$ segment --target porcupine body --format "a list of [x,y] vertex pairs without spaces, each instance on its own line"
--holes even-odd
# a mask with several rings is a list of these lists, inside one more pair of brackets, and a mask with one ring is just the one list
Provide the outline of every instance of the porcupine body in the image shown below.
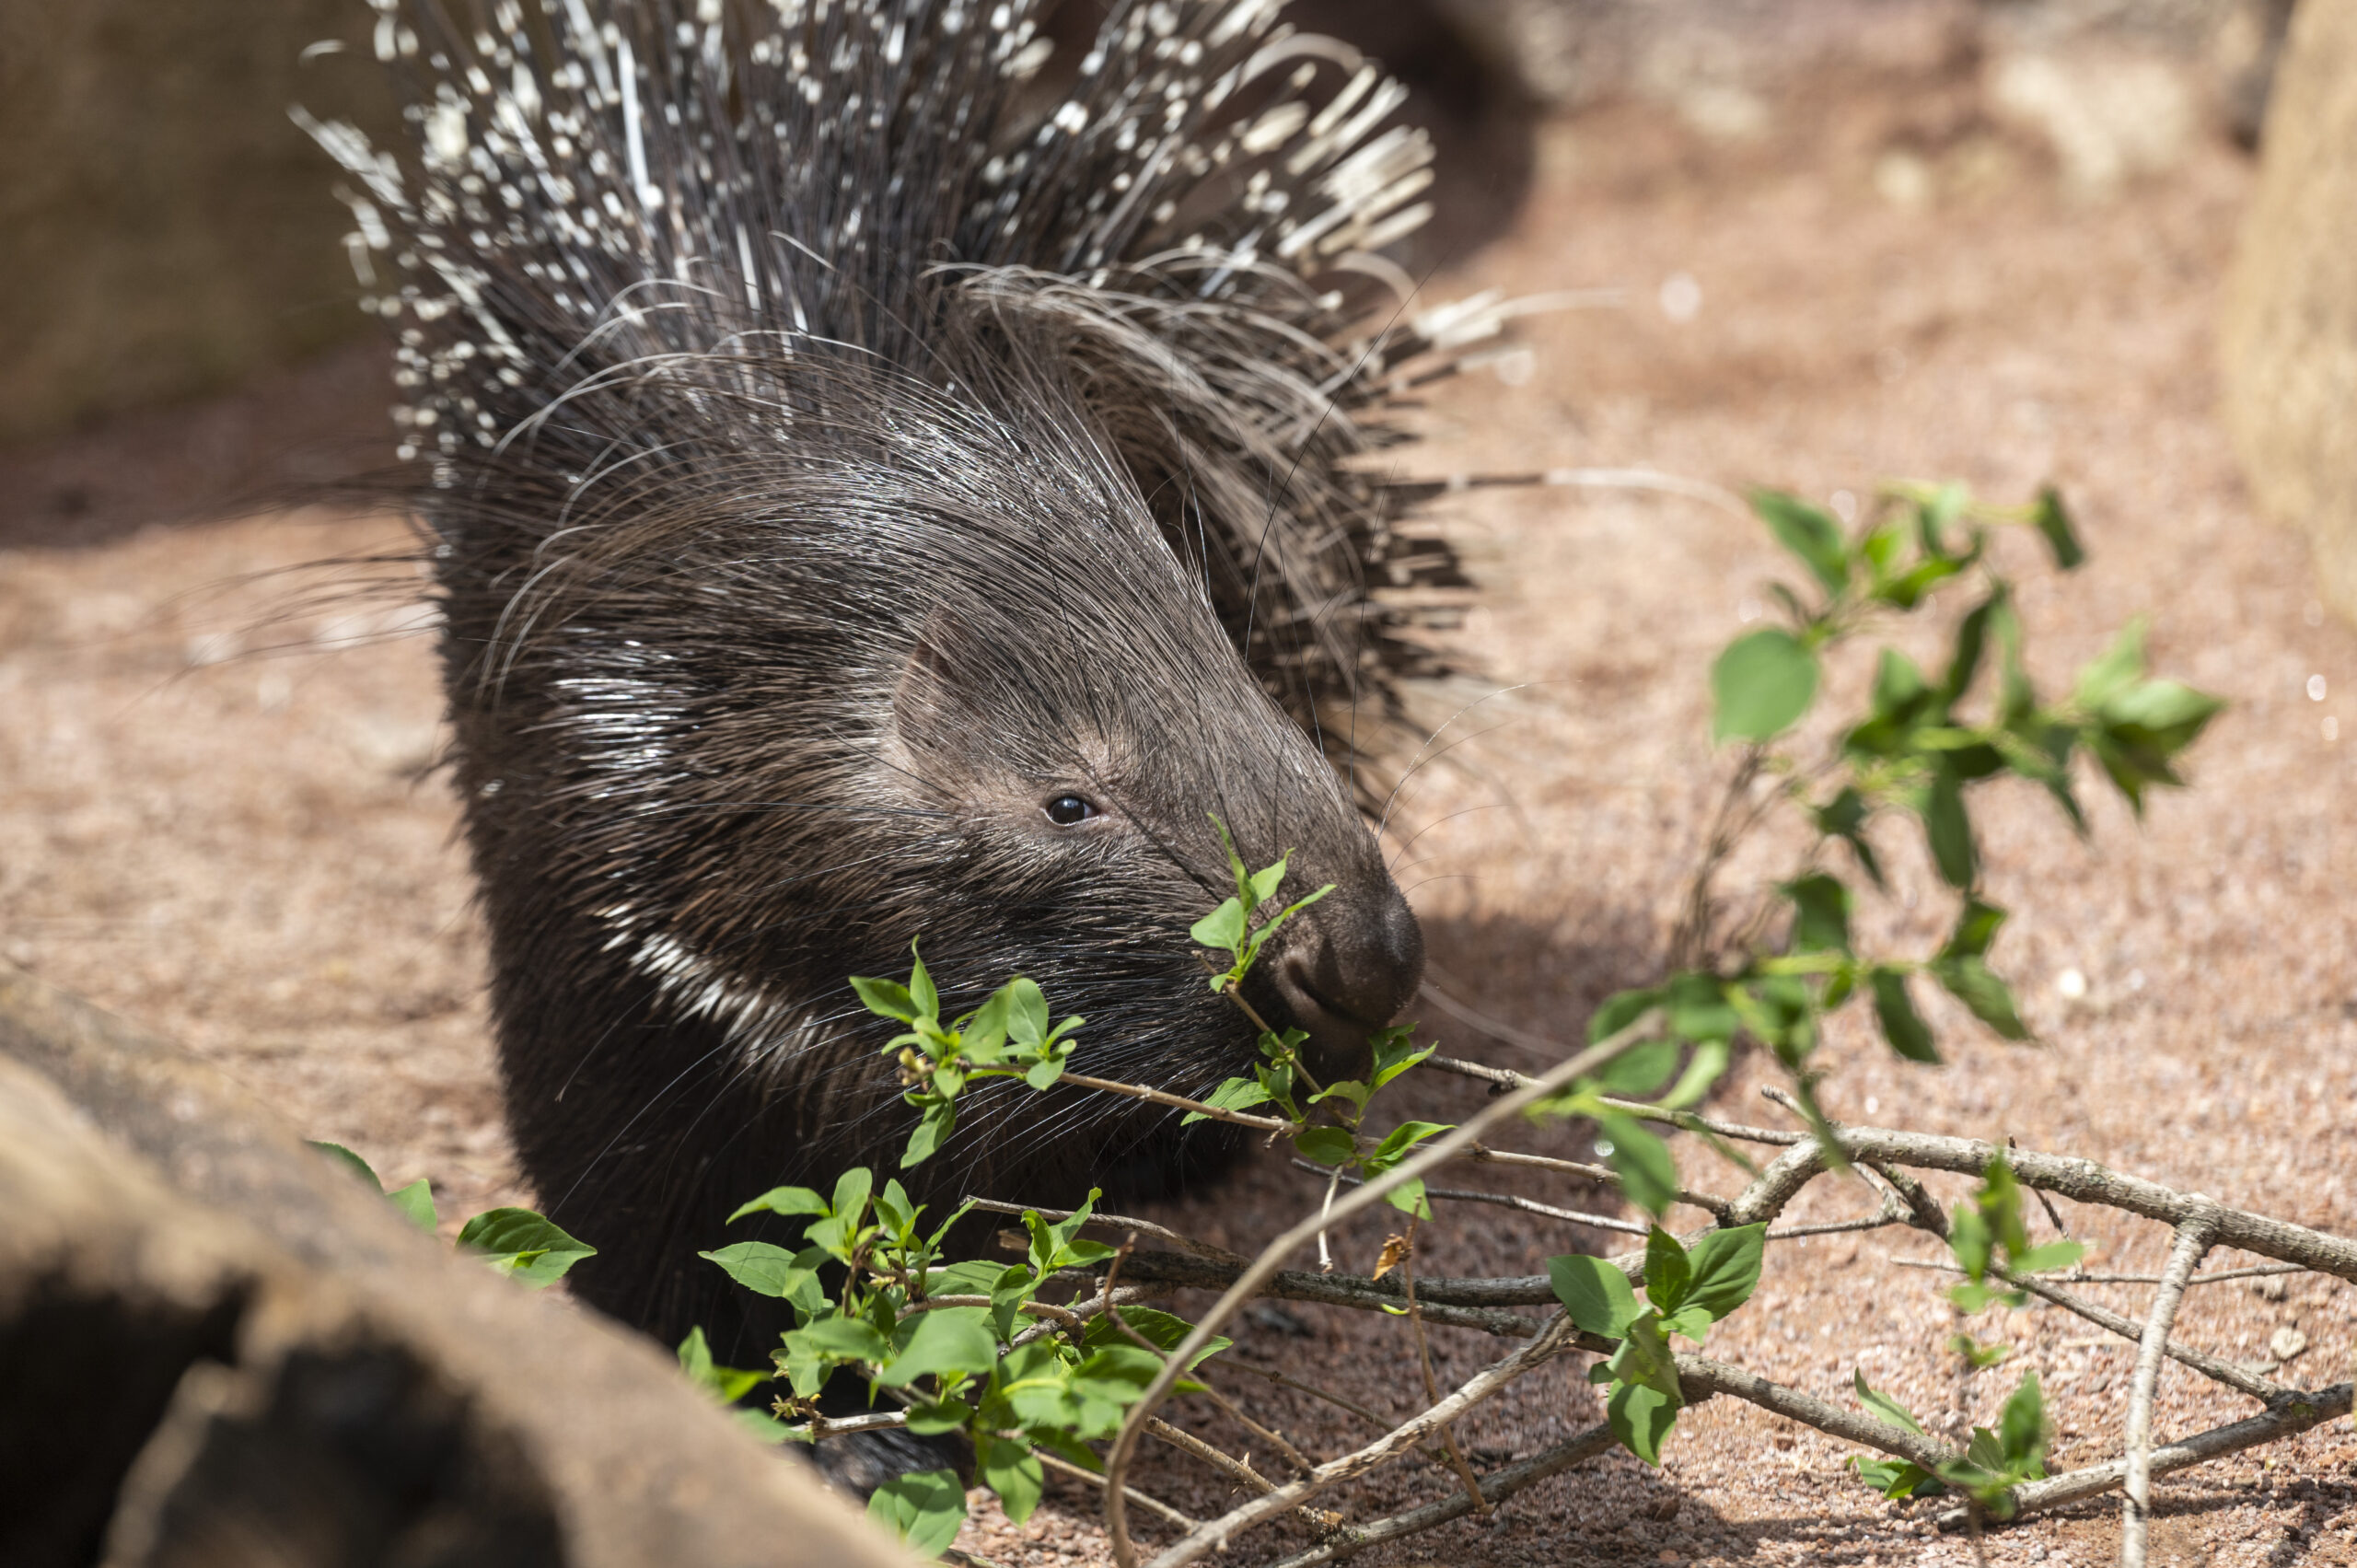
[[[1061,97],[1035,86],[1046,52],[1029,5],[970,0],[503,0],[461,13],[424,0],[376,0],[375,49],[406,86],[413,144],[380,151],[341,123],[306,123],[347,169],[366,302],[398,327],[402,436],[440,605],[454,766],[491,941],[493,1011],[516,1146],[544,1208],[602,1251],[575,1275],[579,1295],[669,1340],[702,1323],[732,1352],[725,1278],[692,1253],[756,1233],[724,1219],[750,1194],[867,1163],[891,1173],[914,1117],[846,976],[901,973],[915,937],[953,1012],[1019,971],[1086,1022],[1077,1069],[1198,1094],[1252,1061],[1251,1025],[1207,986],[1187,927],[1227,890],[1215,811],[1255,866],[1294,851],[1292,889],[1335,884],[1262,960],[1248,999],[1341,1060],[1414,993],[1422,940],[1354,800],[1351,769],[1399,711],[1398,681],[1432,672],[1417,605],[1463,583],[1446,545],[1399,530],[1390,494],[1353,460],[1396,439],[1378,417],[1436,337],[1396,328],[1398,269],[1375,253],[1419,222],[1429,155],[1375,66],[1281,26],[1278,0],[1119,3]],[[1174,1113],[1081,1090],[970,1090],[950,1144],[900,1179],[937,1213],[965,1191],[1039,1202],[1166,1185],[1225,1146],[1179,1135]]]

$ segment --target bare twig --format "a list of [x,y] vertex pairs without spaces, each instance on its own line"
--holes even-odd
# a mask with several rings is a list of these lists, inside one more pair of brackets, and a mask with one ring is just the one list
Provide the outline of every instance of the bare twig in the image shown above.
[[[1470,1161],[1546,1170],[1583,1177],[1618,1188],[1620,1184],[1620,1177],[1609,1167],[1538,1156],[1491,1149],[1478,1143],[1470,1146],[1464,1157]],[[1674,1203],[1701,1208],[1724,1221],[1727,1201],[1712,1193],[1679,1190],[1673,1200]]]
[[[1428,1409],[1440,1400],[1428,1342],[1414,1290],[1414,1223],[1411,1218],[1400,1258],[1400,1271],[1408,1317],[1416,1346]],[[1476,1512],[1486,1516],[1491,1509],[1480,1494],[1479,1483],[1457,1444],[1452,1426],[1443,1425],[1438,1433],[1450,1464],[1465,1486],[1467,1495]]]
[[[1343,1527],[1333,1539],[1283,1560],[1273,1568],[1313,1568],[1346,1558],[1366,1548],[1428,1530],[1472,1511],[1472,1501],[1461,1491],[1431,1504],[1361,1526]],[[1608,1423],[1599,1423],[1569,1440],[1480,1478],[1480,1496],[1492,1505],[1527,1487],[1608,1451],[1616,1441]]]
[[[1315,1215],[1294,1225],[1268,1245],[1205,1315],[1132,1409],[1108,1456],[1107,1522],[1117,1562],[1123,1568],[1136,1568],[1136,1552],[1128,1536],[1120,1485],[1144,1422],[1168,1396],[1178,1372],[1280,1269],[1285,1257],[1322,1229],[1370,1206],[1404,1182],[1423,1178],[1476,1140],[1486,1129],[1535,1105],[1552,1093],[1653,1039],[1659,1023],[1658,1009],[1650,1009],[1621,1030],[1554,1067],[1530,1086],[1493,1100],[1477,1115],[1374,1180],[1354,1189],[1337,1202],[1331,1215]],[[1220,1539],[1252,1521],[1237,1519],[1233,1511],[1226,1520],[1193,1532],[1156,1561],[1161,1568],[1172,1568],[1201,1554],[1214,1535]],[[1555,1318],[1517,1356],[1545,1349],[1541,1358],[1553,1353],[1562,1318]],[[1351,1458],[1320,1467],[1321,1474]],[[1399,1445],[1381,1446],[1384,1458]],[[1414,1422],[1398,1431],[1409,1434]]]
[[[1146,1509],[1182,1529],[1191,1529],[1198,1527],[1200,1521],[1170,1505],[1125,1485],[1122,1490],[1126,1500]],[[1074,1464],[1040,1448],[1034,1448],[1034,1455],[1046,1468],[1092,1484],[1102,1490],[1107,1485],[1105,1478]]]
[[[2018,1288],[2024,1289],[2131,1342],[2141,1342],[2143,1327],[2129,1318],[2064,1290],[2052,1279],[1994,1269],[1991,1272]],[[2167,1356],[2209,1378],[2268,1403],[2293,1396],[2291,1388],[2246,1370],[2211,1353],[2170,1341],[2165,1349]],[[1962,1270],[1953,1263],[1891,1258],[1887,1260],[1898,1267],[1961,1273]]]
[[[1560,1208],[1513,1195],[1472,1191],[1441,1189],[1426,1186],[1426,1196],[1431,1199],[1461,1202],[1471,1202],[1504,1207],[1602,1229],[1641,1236],[1647,1233],[1648,1226],[1627,1220]],[[1325,1179],[1335,1177],[1335,1170],[1297,1157],[1291,1162],[1295,1167]],[[1340,1179],[1344,1185],[1357,1186],[1362,1179],[1345,1176]]]
[[[1131,1229],[1189,1254],[1241,1267],[1250,1260],[1244,1256],[1187,1236],[1148,1220],[1099,1213],[1091,1216],[1091,1223],[1113,1229]],[[964,1201],[979,1211],[1019,1216],[1026,1213],[1035,1213],[1052,1225],[1071,1219],[1074,1212],[970,1197]]]
[[1167,1445],[1198,1458],[1258,1493],[1264,1493],[1273,1489],[1273,1484],[1250,1468],[1248,1460],[1237,1458],[1157,1417],[1147,1423],[1147,1432]]
[[[2159,1476],[2293,1436],[2351,1412],[2352,1386],[2345,1382],[2320,1390],[2293,1392],[2286,1403],[2243,1421],[2217,1427],[2149,1451],[2148,1474]],[[2016,1488],[2013,1494],[2018,1516],[2055,1508],[2122,1485],[2129,1464],[2124,1458]],[[1965,1512],[1959,1507],[1938,1517],[1940,1527],[1954,1528],[1965,1523]]]
[[1213,1106],[1186,1097],[1136,1084],[1097,1078],[1066,1071],[1058,1081],[1202,1114],[1207,1118],[1266,1132],[1282,1132],[1293,1131],[1293,1122]]
[[2164,1354],[2186,1283],[2210,1248],[2217,1226],[2205,1197],[2194,1193],[2192,1213],[2177,1227],[2176,1243],[2157,1287],[2142,1333],[2130,1396],[2126,1425],[2126,1444],[2120,1558],[2121,1568],[2145,1568],[2151,1471],[2151,1430],[2154,1396]]

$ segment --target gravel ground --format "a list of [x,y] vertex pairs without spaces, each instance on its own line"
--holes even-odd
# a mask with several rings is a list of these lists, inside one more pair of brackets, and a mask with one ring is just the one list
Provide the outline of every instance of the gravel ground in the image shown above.
[[[2080,514],[2094,563],[2067,580],[2017,556],[2035,663],[2052,679],[2146,613],[2159,666],[2234,700],[2195,756],[2192,790],[2158,798],[2141,825],[2107,799],[2083,848],[2030,791],[1999,792],[1983,818],[1991,890],[2015,913],[1997,953],[2043,1043],[2009,1049],[1944,1016],[1951,1066],[1910,1068],[1845,1025],[1825,1049],[1836,1116],[2061,1150],[2329,1230],[2351,1227],[2357,1028],[2351,796],[2357,636],[2316,605],[2302,548],[2253,519],[2215,417],[2210,330],[2249,168],[2218,146],[2101,204],[2070,200],[2036,150],[1979,122],[1952,75],[1816,82],[1759,140],[1714,143],[1659,110],[1611,109],[1546,128],[1524,220],[1434,293],[1623,285],[1626,308],[1535,321],[1535,373],[1513,386],[1486,374],[1438,396],[1411,473],[1631,465],[1829,496],[1894,475],[1960,478],[2005,501],[2057,479]],[[279,568],[398,542],[397,523],[301,512],[72,540],[70,528],[1,535],[0,755],[0,954],[185,1040],[284,1107],[304,1131],[361,1148],[392,1181],[431,1174],[447,1214],[526,1198],[499,1124],[482,1002],[482,947],[441,783],[431,661],[397,602],[317,599]],[[1504,695],[1456,721],[1465,741],[1401,792],[1397,839],[1442,985],[1525,1030],[1567,1036],[1601,994],[1648,975],[1713,795],[1703,673],[1782,566],[1752,524],[1689,502],[1537,489],[1492,497],[1460,516],[1499,587],[1466,638]],[[1724,1400],[1686,1414],[1658,1472],[1619,1454],[1539,1486],[1495,1513],[1362,1559],[1397,1564],[1969,1562],[1972,1549],[1852,1479],[1840,1446]],[[1713,1354],[1841,1401],[1854,1368],[1936,1423],[1989,1418],[2023,1366],[2046,1381],[2063,1465],[2117,1454],[2132,1353],[2050,1312],[1975,1325],[2018,1348],[2007,1366],[1961,1382],[1942,1345],[1954,1326],[1921,1237],[1877,1232],[1780,1243],[1758,1298],[1713,1337]],[[2345,1424],[2159,1484],[2154,1561],[2223,1565],[2357,1562],[2357,1447]],[[1233,1354],[1404,1417],[1422,1398],[1409,1342],[1393,1324],[1305,1306],[1251,1314]],[[2304,1342],[2280,1376],[2319,1386],[2349,1375],[2353,1297],[2329,1283],[2254,1282],[2195,1291],[2183,1337],[2255,1364]],[[1426,1272],[1521,1272],[1608,1236],[1498,1209],[1457,1206],[1424,1239]],[[1459,1429],[1478,1463],[1532,1452],[1597,1419],[1578,1357],[1529,1377]],[[1158,1217],[1215,1241],[1248,1247],[1316,1198],[1312,1181],[1273,1158]],[[968,1542],[1003,1564],[1107,1561],[1090,1497],[1064,1482],[1020,1531],[986,1506]],[[1989,1562],[2096,1564],[2117,1550],[2108,1501],[1993,1535]],[[1237,1370],[1224,1380],[1313,1453],[1339,1453],[1365,1430]],[[2151,1272],[2167,1245],[2157,1227],[2064,1206],[2102,1268]],[[152,469],[157,423],[6,472]],[[2158,1431],[2177,1434],[2249,1412],[2175,1367],[2163,1379]],[[1893,842],[1899,898],[1883,934],[1921,942],[1940,914],[1929,872]],[[1445,1493],[1445,1478],[1393,1469],[1336,1499],[1361,1519]],[[1142,1483],[1198,1515],[1225,1507],[1220,1482],[1182,1458],[1153,1456]],[[1438,1376],[1453,1385],[1505,1348],[1463,1331],[1434,1331]],[[1469,1086],[1444,1079],[1402,1109],[1453,1121],[1480,1103]],[[1840,1218],[1872,1207],[1859,1189],[1823,1182],[1794,1217]],[[1455,1052],[1528,1066],[1530,1052],[1453,1025],[1438,1031]],[[1749,1063],[1720,1097],[1730,1117],[1773,1121]],[[1737,1177],[1701,1148],[1678,1150],[1689,1180],[1731,1191]],[[1931,184],[1876,181],[1887,147],[1904,143]],[[1368,1267],[1384,1226],[1344,1233],[1341,1265]],[[1582,1153],[1571,1129],[1517,1137],[1539,1152]],[[1252,1442],[1198,1409],[1189,1423],[1239,1450]],[[2090,1287],[2132,1313],[2142,1289]]]

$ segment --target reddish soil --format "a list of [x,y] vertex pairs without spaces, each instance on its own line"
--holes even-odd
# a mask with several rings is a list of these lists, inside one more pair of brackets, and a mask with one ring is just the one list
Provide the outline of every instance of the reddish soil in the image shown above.
[[[2034,791],[2000,788],[1983,814],[1991,894],[2014,912],[1998,951],[2042,1043],[2013,1049],[1942,1013],[1950,1066],[1909,1067],[1845,1018],[1824,1051],[1836,1116],[2064,1151],[2329,1230],[2357,1225],[2357,968],[2352,968],[2357,635],[2316,605],[2303,546],[2253,517],[2215,415],[2211,328],[2250,168],[2219,145],[2101,205],[2068,201],[2035,150],[1988,131],[1939,83],[1828,83],[1788,100],[1767,140],[1713,144],[1658,110],[1613,109],[1546,128],[1524,219],[1433,294],[1622,285],[1627,307],[1531,321],[1536,375],[1443,389],[1407,471],[1643,466],[1718,483],[1864,494],[1885,476],[1958,477],[2002,501],[2059,481],[2081,516],[2093,563],[2067,579],[2014,552],[2036,664],[2050,684],[2142,613],[2159,667],[2233,700],[2194,758],[2191,790],[2160,796],[2141,824],[2088,780],[2096,831],[2081,847]],[[395,1182],[430,1174],[448,1215],[520,1198],[484,1038],[482,946],[442,783],[430,649],[381,604],[303,600],[298,580],[250,575],[398,540],[398,524],[311,512],[10,550],[0,571],[0,954],[185,1040],[279,1104],[306,1132],[351,1144]],[[1450,727],[1472,738],[1402,792],[1398,842],[1442,986],[1527,1031],[1568,1038],[1597,997],[1654,968],[1720,775],[1705,740],[1705,669],[1784,566],[1755,524],[1688,500],[1554,489],[1495,495],[1458,514],[1499,588],[1466,635],[1502,696]],[[1724,1400],[1686,1414],[1657,1472],[1619,1454],[1368,1562],[1463,1564],[1968,1562],[1971,1548],[1852,1479],[1841,1446]],[[2065,1466],[2117,1454],[2132,1353],[2053,1311],[1977,1323],[2018,1348],[2007,1366],[1961,1382],[1943,1344],[1955,1327],[1922,1237],[1882,1231],[1778,1243],[1758,1299],[1712,1337],[1712,1353],[1843,1402],[1853,1368],[1936,1422],[1988,1418],[2025,1366],[2045,1379]],[[2357,1446],[2344,1423],[2160,1483],[2155,1562],[2269,1565],[2357,1562]],[[1235,1353],[1403,1417],[1422,1401],[1410,1342],[1394,1323],[1304,1307],[1248,1317]],[[2285,1329],[2305,1341],[2281,1376],[2316,1387],[2349,1376],[2353,1297],[2327,1281],[2216,1284],[2193,1293],[2183,1337],[2253,1363]],[[1519,1272],[1609,1237],[1495,1208],[1455,1205],[1425,1237],[1426,1272]],[[1533,1452],[1597,1419],[1578,1357],[1522,1382],[1459,1429],[1477,1463]],[[1274,1158],[1161,1218],[1246,1248],[1316,1200],[1312,1181]],[[986,1511],[973,1546],[1005,1564],[1104,1561],[1092,1499],[1063,1482],[1024,1530]],[[1992,1535],[1990,1562],[2095,1564],[2117,1551],[2114,1499]],[[1223,1381],[1321,1457],[1364,1439],[1332,1409],[1281,1397],[1239,1370]],[[2104,1269],[2149,1272],[2167,1245],[2157,1227],[2064,1206]],[[2176,1434],[2249,1413],[2249,1402],[2169,1369],[2158,1430]],[[1898,902],[1877,934],[1922,944],[1942,909],[1933,878],[1894,835]],[[1395,1468],[1332,1500],[1362,1519],[1446,1492],[1445,1476]],[[1875,193],[1875,152],[1903,140],[1933,169],[1935,200],[1902,208]],[[1209,1471],[1157,1455],[1141,1482],[1199,1516],[1226,1505]],[[1434,1331],[1440,1381],[1461,1382],[1506,1346],[1463,1331]],[[1755,1061],[1719,1097],[1731,1118],[1774,1121]],[[1403,1109],[1452,1121],[1480,1103],[1469,1085],[1442,1079]],[[1453,1052],[1528,1066],[1532,1053],[1436,1019]],[[1868,1213],[1858,1187],[1827,1181],[1794,1218]],[[1701,1147],[1678,1149],[1689,1181],[1731,1191],[1739,1177]],[[1385,1227],[1370,1222],[1340,1239],[1342,1266],[1368,1267]],[[1699,286],[1700,310],[1670,319],[1661,285],[1681,274]],[[1201,1409],[1188,1422],[1237,1450],[1257,1446]],[[1515,1142],[1572,1155],[1582,1140],[1559,1127]],[[2133,1313],[2142,1286],[2088,1287]],[[84,437],[75,461],[105,467],[104,438]]]

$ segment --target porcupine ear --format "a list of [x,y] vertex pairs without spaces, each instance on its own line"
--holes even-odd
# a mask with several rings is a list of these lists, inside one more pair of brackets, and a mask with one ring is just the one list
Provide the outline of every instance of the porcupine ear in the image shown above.
[[959,754],[975,734],[978,710],[972,689],[971,672],[986,667],[987,654],[965,618],[945,606],[933,607],[903,666],[892,693],[891,720],[895,737],[911,760],[935,760]]

